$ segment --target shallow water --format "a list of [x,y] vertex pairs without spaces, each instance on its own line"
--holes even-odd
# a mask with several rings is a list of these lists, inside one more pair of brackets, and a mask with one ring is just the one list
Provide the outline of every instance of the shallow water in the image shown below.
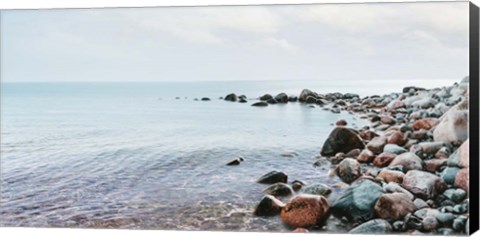
[[[1,140],[1,160],[2,182],[0,216],[2,226],[36,226],[141,228],[154,229],[266,231],[287,231],[277,218],[257,218],[250,215],[266,186],[254,182],[259,177],[272,169],[287,172],[290,181],[297,179],[310,183],[319,182],[332,185],[339,182],[338,178],[328,176],[329,165],[313,167],[322,144],[333,127],[332,123],[341,118],[359,126],[367,123],[346,113],[336,114],[296,103],[258,108],[249,106],[253,101],[246,104],[227,102],[217,98],[233,91],[253,98],[263,94],[285,92],[298,95],[303,87],[322,92],[354,92],[362,96],[397,91],[413,82],[379,83],[372,87],[357,87],[354,82],[227,82],[165,83],[2,83]],[[239,166],[225,166],[225,163],[241,154],[246,160]],[[342,230],[336,221],[330,221],[326,229],[332,231]],[[299,157],[281,157],[283,151],[295,151]],[[204,96],[212,98],[208,102],[192,100]],[[341,190],[335,190],[329,200],[334,199]],[[452,85],[451,81],[441,81],[442,85]]]

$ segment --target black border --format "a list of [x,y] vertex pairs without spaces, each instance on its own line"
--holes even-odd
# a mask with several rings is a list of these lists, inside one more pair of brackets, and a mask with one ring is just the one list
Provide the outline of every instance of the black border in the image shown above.
[[480,169],[479,162],[479,88],[479,8],[470,1],[469,10],[469,41],[470,39],[469,48],[469,62],[470,66],[469,70],[470,88],[470,133],[470,146],[469,150],[470,154],[470,183],[469,187],[470,199],[470,207],[469,234],[472,234],[479,229],[479,173]]

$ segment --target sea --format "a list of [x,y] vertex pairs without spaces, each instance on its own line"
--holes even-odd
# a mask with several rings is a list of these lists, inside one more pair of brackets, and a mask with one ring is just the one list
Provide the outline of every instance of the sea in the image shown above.
[[[342,92],[356,93],[361,96],[380,95],[401,91],[404,86],[437,87],[449,86],[461,80],[355,80],[281,81],[140,82],[53,82],[49,83],[1,82],[1,168],[0,226],[194,230],[269,231],[289,231],[278,216],[266,218],[253,216],[252,211],[264,195],[263,190],[268,186],[256,183],[257,178],[273,170],[284,171],[289,177],[289,181],[300,180],[308,184],[321,183],[341,188],[339,178],[329,175],[330,164],[315,166],[321,147],[337,120],[344,119],[353,127],[365,126],[369,122],[345,112],[338,114],[323,110],[319,105],[313,108],[299,102],[258,107],[251,106],[259,96],[267,93],[275,95],[281,92],[298,96],[303,88],[307,88],[319,93]],[[218,98],[231,93],[248,96],[248,103],[229,102]],[[324,231],[342,231],[342,223],[331,222]],[[239,166],[226,166],[226,163],[240,156],[245,159]],[[328,201],[332,201],[341,193],[342,188],[335,189]],[[284,157],[284,153],[297,154],[292,157]],[[209,97],[210,101],[194,100]]]

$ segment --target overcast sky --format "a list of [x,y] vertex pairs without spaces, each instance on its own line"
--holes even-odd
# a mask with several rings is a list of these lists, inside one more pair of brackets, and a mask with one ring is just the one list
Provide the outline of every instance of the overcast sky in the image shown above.
[[36,81],[201,81],[224,80],[310,80],[333,79],[418,79],[462,78],[468,74],[468,2],[432,3],[346,4],[325,5],[208,7],[54,10],[2,11],[1,28],[2,80],[6,82]]

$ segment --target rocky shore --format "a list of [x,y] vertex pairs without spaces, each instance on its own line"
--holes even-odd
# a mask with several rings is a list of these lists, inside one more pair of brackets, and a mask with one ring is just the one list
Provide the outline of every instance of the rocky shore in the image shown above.
[[[303,232],[328,231],[326,223],[330,221],[338,221],[347,225],[350,233],[405,233],[414,234],[431,233],[445,235],[468,234],[469,225],[469,78],[467,77],[449,87],[429,89],[414,87],[405,87],[401,92],[382,95],[375,95],[362,98],[358,95],[349,93],[345,94],[337,93],[321,94],[305,89],[297,96],[290,96],[284,93],[274,96],[266,94],[256,99],[252,106],[263,107],[281,103],[304,103],[313,108],[320,108],[336,113],[344,111],[370,121],[370,126],[361,127],[349,126],[345,120],[338,120],[335,127],[319,150],[318,162],[330,163],[332,174],[337,175],[345,184],[340,196],[332,201],[327,200],[333,188],[321,183],[306,184],[298,177],[292,182],[288,183],[288,175],[280,171],[271,171],[258,179],[258,185],[265,185],[264,196],[253,211],[254,215],[267,218],[271,216],[280,215],[282,223],[295,232]],[[248,99],[245,95],[239,96],[232,93],[221,99],[232,102],[246,103]],[[244,158],[229,162],[229,165],[239,165]]]

